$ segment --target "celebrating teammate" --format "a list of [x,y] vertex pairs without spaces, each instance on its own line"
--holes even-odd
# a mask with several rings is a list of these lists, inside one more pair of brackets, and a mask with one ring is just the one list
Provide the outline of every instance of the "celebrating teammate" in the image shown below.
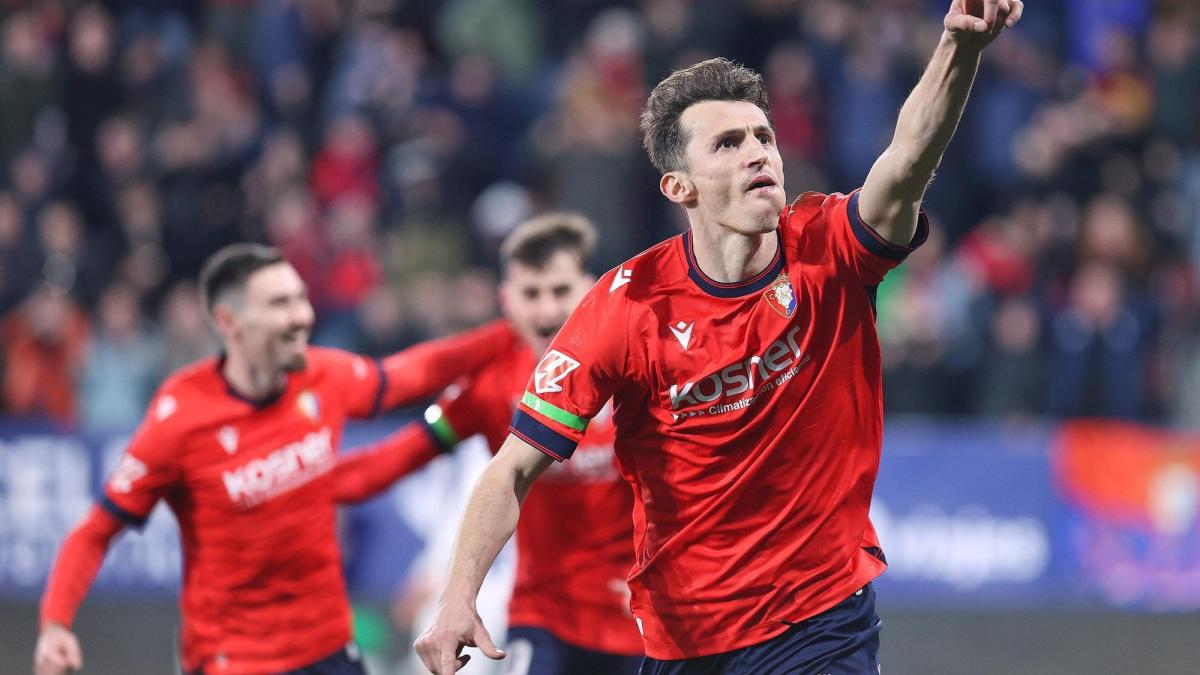
[[589,421],[612,398],[618,463],[635,491],[636,563],[629,578],[632,606],[648,654],[642,673],[876,673],[880,626],[870,583],[886,566],[868,514],[879,459],[882,431],[880,352],[873,319],[874,288],[928,233],[919,204],[961,115],[984,47],[1021,17],[1020,0],[954,0],[931,62],[900,112],[894,137],[859,189],[848,195],[806,193],[786,208],[781,164],[761,76],[719,58],[671,74],[652,91],[642,117],[644,145],[661,174],[660,191],[686,211],[691,230],[650,249],[603,276],[571,316],[539,363],[517,410],[509,438],[479,480],[462,523],[437,618],[415,645],[427,667],[439,675],[458,670],[463,646],[478,646],[489,658],[502,658],[474,609],[474,597],[492,560],[512,531],[531,484],[553,461],[571,457]]
[[[553,466],[526,497],[527,514],[517,528],[517,573],[509,608],[509,643],[514,653],[514,671],[524,675],[636,674],[642,661],[642,644],[629,611],[626,576],[633,564],[633,496],[614,463],[612,423],[607,408],[593,418],[570,462]],[[502,249],[503,282],[500,292],[505,315],[521,339],[480,371],[451,386],[427,412],[424,423],[400,431],[370,448],[344,457],[335,471],[335,489],[347,496],[361,497],[381,491],[398,478],[472,435],[483,434],[494,452],[500,448],[530,372],[564,322],[595,281],[585,268],[596,238],[592,226],[580,216],[553,212],[520,225],[506,240]]]
[[220,250],[206,263],[200,279],[205,302],[221,337],[224,354],[183,369],[162,384],[127,450],[105,485],[103,498],[65,540],[47,584],[41,607],[41,629],[35,653],[35,673],[51,675],[82,667],[81,647],[69,628],[114,536],[126,525],[142,525],[157,502],[164,499],[178,518],[184,555],[182,604],[181,664],[186,673],[254,674],[302,669],[315,675],[363,673],[353,655],[345,650],[351,636],[350,612],[335,534],[335,453],[346,419],[368,417],[379,410],[421,400],[508,350],[515,336],[503,322],[403,351],[377,362],[345,352],[308,346],[314,312],[298,273],[274,248],[238,243]]

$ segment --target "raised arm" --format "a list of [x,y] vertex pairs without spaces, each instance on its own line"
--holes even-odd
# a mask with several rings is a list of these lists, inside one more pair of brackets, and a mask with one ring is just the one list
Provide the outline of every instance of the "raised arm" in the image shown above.
[[360,449],[340,456],[333,472],[334,496],[336,503],[345,504],[358,503],[383,492],[397,480],[420,468],[438,456],[444,450],[430,435],[424,424],[411,423],[381,440]]
[[504,658],[504,652],[496,648],[476,610],[476,599],[481,585],[496,556],[515,530],[521,504],[534,481],[553,461],[550,457],[511,434],[479,478],[462,519],[451,560],[448,581],[440,600],[438,612],[434,622],[415,643],[415,648],[427,668],[436,675],[449,675],[461,668],[470,657],[459,654],[464,646],[478,647],[490,659]]
[[1019,20],[1024,8],[1022,0],[954,0],[944,20],[944,32],[923,75],[901,108],[892,142],[874,164],[865,181],[859,197],[859,217],[891,244],[907,245],[914,235],[921,203],[928,185],[958,124],[974,80],[982,50],[1007,27],[1013,27]]
[[39,635],[34,656],[34,671],[36,675],[58,675],[82,668],[82,653],[77,638],[70,629],[78,609],[92,584],[112,540],[123,527],[123,523],[101,507],[96,505],[65,539],[48,579],[40,607]]
[[506,321],[498,320],[473,330],[419,344],[382,359],[385,381],[379,408],[386,409],[412,404],[433,395],[460,377],[478,370],[508,349],[516,337]]

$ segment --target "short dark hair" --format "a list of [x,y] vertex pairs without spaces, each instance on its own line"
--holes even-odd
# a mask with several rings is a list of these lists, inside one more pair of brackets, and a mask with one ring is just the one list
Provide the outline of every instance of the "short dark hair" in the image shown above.
[[693,104],[704,101],[743,101],[755,104],[771,120],[766,87],[762,76],[757,72],[727,59],[718,57],[699,62],[687,68],[674,71],[653,89],[641,114],[640,126],[643,136],[643,145],[653,165],[662,173],[686,168],[685,146],[689,140],[679,121],[682,113]]
[[597,237],[595,228],[587,218],[578,213],[566,212],[550,212],[526,221],[515,228],[504,241],[500,249],[501,261],[505,268],[511,263],[516,262],[536,270],[542,269],[557,252],[564,251],[572,253],[578,257],[581,268],[586,266],[592,254]]
[[241,290],[250,276],[257,271],[267,266],[287,262],[278,248],[256,243],[237,243],[225,246],[209,257],[203,266],[200,275],[200,285],[203,305],[210,314],[223,295],[234,290]]

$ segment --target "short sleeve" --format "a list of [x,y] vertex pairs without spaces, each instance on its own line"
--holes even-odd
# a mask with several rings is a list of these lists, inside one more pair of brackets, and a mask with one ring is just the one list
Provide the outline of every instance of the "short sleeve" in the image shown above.
[[907,246],[893,244],[884,239],[860,217],[858,207],[859,190],[848,195],[808,193],[803,195],[786,211],[789,227],[798,230],[804,257],[808,261],[818,260],[829,266],[833,276],[871,286],[879,284],[887,272],[896,267],[927,239],[929,230],[928,218],[923,209],[919,214],[916,232]]
[[427,408],[424,415],[424,423],[430,436],[443,452],[450,451],[462,441],[478,434],[485,433],[498,410],[505,411],[509,408],[500,401],[488,401],[484,395],[481,382],[473,378],[462,378],[442,391],[434,404]]
[[597,414],[626,379],[629,344],[628,340],[630,304],[626,298],[629,270],[623,267],[608,273],[599,280],[569,318],[535,368],[518,405],[510,430],[523,440],[559,461],[569,458],[585,432],[591,418]]
[[101,506],[123,522],[138,527],[144,525],[155,504],[177,483],[180,473],[180,458],[183,443],[173,419],[178,403],[172,395],[162,392],[152,402],[146,416],[132,437],[128,446],[104,484]]
[[319,359],[324,377],[329,378],[336,388],[335,398],[341,402],[349,418],[372,418],[379,413],[386,388],[386,376],[381,363],[377,360],[337,349],[325,348],[315,348],[310,352],[314,358]]

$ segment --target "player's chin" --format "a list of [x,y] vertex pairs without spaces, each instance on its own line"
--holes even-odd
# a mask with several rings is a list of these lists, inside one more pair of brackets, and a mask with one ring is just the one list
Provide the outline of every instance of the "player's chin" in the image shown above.
[[759,214],[753,214],[744,221],[742,233],[746,235],[771,233],[776,230],[778,226],[778,218],[777,213],[772,213],[766,212]]
[[280,369],[286,372],[297,372],[305,369],[307,365],[307,344],[285,344],[277,353],[276,360],[279,365]]
[[307,359],[305,354],[300,354],[298,355],[293,355],[284,358],[281,364],[281,369],[285,372],[298,372],[304,370],[307,365]]
[[780,199],[757,199],[746,208],[746,216],[743,220],[747,227],[755,233],[762,233],[774,231],[778,224],[779,215],[785,206],[781,197]]

